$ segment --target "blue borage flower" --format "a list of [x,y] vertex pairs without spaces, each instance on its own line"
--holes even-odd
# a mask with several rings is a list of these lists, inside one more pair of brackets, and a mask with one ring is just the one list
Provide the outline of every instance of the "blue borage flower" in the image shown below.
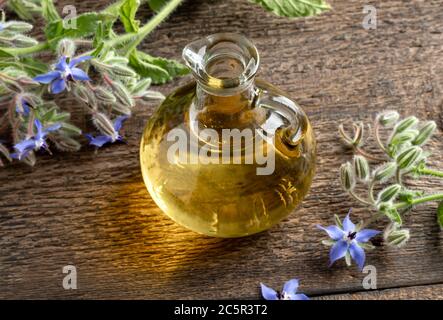
[[335,225],[324,227],[317,225],[318,228],[326,232],[333,241],[335,242],[330,251],[330,266],[336,261],[346,256],[348,252],[352,258],[357,264],[361,271],[363,269],[365,261],[365,253],[361,245],[362,244],[368,242],[371,238],[380,233],[380,231],[369,229],[357,230],[356,226],[350,219],[351,208],[342,223],[342,228]]
[[67,86],[69,81],[89,81],[90,79],[88,75],[82,70],[75,66],[80,63],[91,59],[91,56],[83,56],[71,59],[68,64],[66,61],[67,57],[63,55],[55,66],[55,70],[49,72],[45,74],[39,75],[34,78],[34,80],[44,84],[51,84],[50,89],[51,93],[56,94],[63,92]]
[[38,150],[42,148],[48,149],[46,141],[46,137],[49,133],[60,129],[61,124],[55,124],[48,127],[44,128],[39,120],[35,118],[34,125],[37,131],[35,135],[16,144],[13,148],[17,151],[11,154],[11,158],[21,160],[27,156],[32,150]]
[[115,119],[115,120],[113,124],[113,128],[114,130],[112,134],[108,135],[99,135],[95,137],[94,138],[91,134],[87,134],[86,137],[90,140],[90,144],[95,146],[99,148],[103,146],[104,144],[109,143],[113,143],[117,141],[122,141],[122,138],[119,133],[120,130],[124,121],[129,118],[127,117],[129,116],[120,116]]
[[279,292],[273,289],[268,287],[261,282],[261,291],[262,295],[265,300],[310,300],[306,295],[301,293],[296,293],[299,286],[299,281],[296,279],[291,279],[285,283],[281,292]]

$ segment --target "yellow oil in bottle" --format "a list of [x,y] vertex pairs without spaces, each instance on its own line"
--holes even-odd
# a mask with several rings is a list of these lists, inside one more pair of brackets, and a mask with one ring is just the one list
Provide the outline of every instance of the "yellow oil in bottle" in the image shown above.
[[[294,140],[289,140],[287,128],[291,126],[290,119],[280,110],[267,107],[266,102],[260,103],[261,94],[280,98],[271,101],[284,101],[279,92],[272,86],[263,81],[256,81],[253,89],[247,93],[217,96],[208,94],[202,99],[198,97],[200,91],[194,82],[180,88],[167,97],[148,122],[141,141],[140,154],[141,167],[145,183],[152,197],[157,204],[170,218],[194,231],[211,236],[224,237],[240,237],[266,230],[290,214],[306,195],[310,187],[315,169],[315,140],[311,126],[306,116],[300,117]],[[187,139],[185,155],[178,159],[170,150],[177,141],[168,137],[173,130],[180,132]],[[224,129],[251,129],[252,135],[243,139],[236,145],[222,138]],[[259,169],[265,168],[263,162],[256,161],[254,156],[259,150],[263,156],[273,155],[273,170],[268,174],[257,174]],[[219,134],[219,140],[203,139],[200,132],[206,128],[210,128]],[[211,157],[212,161],[196,161],[203,147]],[[192,148],[190,141],[194,141],[197,148]]]

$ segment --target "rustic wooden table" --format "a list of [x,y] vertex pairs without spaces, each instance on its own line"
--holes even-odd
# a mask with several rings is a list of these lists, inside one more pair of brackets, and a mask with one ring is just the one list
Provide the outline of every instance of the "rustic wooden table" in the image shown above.
[[[0,298],[184,298],[188,299],[215,298],[260,298],[259,281],[278,288],[286,280],[295,277],[301,279],[301,291],[320,299],[341,298],[366,299],[402,298],[443,298],[443,237],[435,220],[436,204],[430,204],[416,208],[405,220],[413,237],[405,249],[398,250],[382,248],[368,254],[367,261],[378,268],[378,290],[369,292],[362,288],[363,275],[355,267],[345,268],[343,261],[328,269],[327,250],[319,242],[325,236],[314,228],[316,223],[329,224],[334,213],[343,215],[354,205],[356,216],[364,217],[369,211],[359,206],[341,191],[337,177],[337,167],[352,155],[339,144],[336,131],[337,124],[350,118],[370,120],[377,111],[396,107],[403,115],[412,114],[437,121],[439,130],[429,145],[434,154],[430,164],[442,167],[443,129],[443,0],[399,1],[370,1],[378,10],[378,29],[366,31],[362,26],[364,1],[331,0],[334,10],[319,17],[296,20],[275,17],[243,0],[226,0],[222,1],[192,0],[183,5],[141,45],[153,54],[180,59],[181,50],[189,41],[209,34],[223,31],[244,33],[256,43],[262,55],[261,76],[290,93],[311,117],[318,139],[318,171],[309,196],[298,211],[269,231],[251,237],[226,240],[206,237],[187,231],[164,216],[147,193],[140,173],[138,156],[141,131],[155,106],[137,107],[134,117],[128,121],[125,133],[128,143],[105,148],[96,153],[88,147],[77,153],[40,157],[34,169],[17,163],[0,170]],[[78,274],[78,290],[64,290],[62,267],[69,264],[76,265]],[[79,12],[100,8],[109,1],[59,1],[59,6],[75,4]],[[441,181],[431,180],[421,187],[427,190],[442,189]],[[164,94],[188,79],[182,79],[158,88]],[[88,125],[79,111],[76,117],[80,126]]]

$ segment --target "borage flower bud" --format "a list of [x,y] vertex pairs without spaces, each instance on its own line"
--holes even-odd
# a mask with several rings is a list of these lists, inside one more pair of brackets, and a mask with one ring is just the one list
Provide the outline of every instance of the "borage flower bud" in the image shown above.
[[369,177],[370,173],[369,165],[367,161],[363,156],[358,155],[356,156],[355,156],[353,160],[353,164],[356,176],[356,177],[362,181],[367,181]]
[[110,72],[117,76],[124,77],[135,77],[136,75],[135,71],[134,71],[128,67],[121,65],[114,65],[110,68]]
[[72,57],[75,53],[76,49],[76,45],[75,45],[74,41],[73,41],[69,39],[62,39],[58,44],[58,49],[57,47],[58,55],[61,56]]
[[105,88],[101,87],[97,87],[94,92],[97,99],[98,100],[104,103],[114,103],[116,100],[116,98],[114,94]]
[[121,103],[129,107],[131,107],[135,106],[135,103],[128,90],[124,85],[119,82],[115,81],[114,81],[110,84],[114,92],[114,94],[118,99]]
[[112,104],[112,109],[119,113],[123,114],[128,116],[131,115],[132,111],[129,107],[118,102]]
[[396,160],[398,167],[398,168],[403,169],[403,170],[408,169],[413,166],[418,159],[419,159],[422,154],[422,150],[420,147],[414,146],[403,151],[397,156]]
[[145,91],[140,94],[140,98],[144,101],[155,100],[164,100],[165,98],[165,96],[161,93],[156,91],[148,90],[146,91]]
[[3,29],[14,33],[25,33],[30,31],[34,28],[33,27],[31,24],[25,22],[19,21],[9,21],[3,24]]
[[394,134],[390,140],[389,145],[393,146],[397,146],[413,140],[418,136],[419,132],[418,130],[411,129],[398,133]]
[[341,184],[344,189],[348,191],[352,190],[355,186],[356,183],[354,175],[354,171],[351,164],[347,162],[341,166],[340,169],[340,176]]
[[34,46],[38,44],[38,41],[32,38],[21,34],[17,34],[11,38],[11,40],[14,44],[15,45],[19,47],[25,47]]
[[382,190],[378,195],[378,203],[388,202],[393,200],[398,194],[401,190],[402,186],[398,184],[394,184],[394,185],[389,186]]
[[99,131],[106,135],[111,136],[115,134],[114,124],[112,122],[105,114],[99,112],[93,115],[93,121]]
[[76,84],[73,91],[73,94],[79,99],[87,105],[91,107],[92,111],[97,109],[97,103],[96,98],[92,90],[82,85],[78,84]]
[[415,126],[418,122],[418,119],[414,116],[410,116],[397,123],[397,124],[395,127],[395,133],[399,133],[404,131]]
[[60,135],[53,139],[52,140],[56,147],[57,148],[61,151],[68,152],[73,152],[77,151],[81,148],[81,144],[79,142],[75,140],[70,137],[64,135]]
[[398,229],[394,228],[384,234],[384,239],[388,246],[399,247],[401,247],[405,245],[410,238],[410,233],[408,229]]
[[420,146],[426,143],[428,140],[433,134],[437,127],[436,123],[433,121],[429,121],[420,129],[418,135],[417,135],[412,143],[415,145],[419,145]]
[[141,80],[135,83],[131,90],[131,92],[135,95],[136,95],[147,90],[150,86],[152,82],[151,78],[144,78],[146,79],[141,79]]
[[374,173],[374,180],[379,181],[385,181],[390,178],[396,173],[397,165],[395,162],[388,162],[375,170]]
[[392,110],[388,110],[381,113],[377,116],[377,122],[381,125],[387,127],[391,127],[395,125],[399,118],[400,117],[398,112]]

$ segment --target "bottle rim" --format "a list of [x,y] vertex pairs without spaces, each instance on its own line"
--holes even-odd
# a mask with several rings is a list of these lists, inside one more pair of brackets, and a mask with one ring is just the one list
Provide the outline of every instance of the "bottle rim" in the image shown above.
[[[260,59],[258,51],[255,45],[244,35],[233,33],[217,33],[192,42],[185,47],[183,51],[183,58],[198,82],[206,91],[217,92],[223,95],[227,95],[244,89],[251,84],[258,70]],[[220,75],[220,71],[225,74]]]

